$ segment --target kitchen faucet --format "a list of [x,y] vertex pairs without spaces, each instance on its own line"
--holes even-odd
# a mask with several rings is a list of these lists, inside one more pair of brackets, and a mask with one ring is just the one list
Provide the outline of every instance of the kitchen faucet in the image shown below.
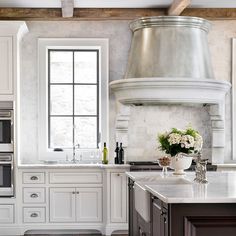
[[76,146],[79,150],[80,146],[80,144],[73,144],[73,157],[72,162],[75,163],[77,162],[76,155]]
[[207,163],[208,159],[203,159],[201,158],[202,154],[200,153],[199,152],[195,159],[196,164],[195,171],[195,177],[194,181],[196,181],[196,182],[205,184],[208,183],[206,174],[207,172]]

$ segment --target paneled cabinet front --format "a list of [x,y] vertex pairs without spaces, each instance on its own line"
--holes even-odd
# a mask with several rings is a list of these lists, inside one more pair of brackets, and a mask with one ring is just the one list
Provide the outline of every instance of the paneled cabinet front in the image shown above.
[[50,222],[102,222],[102,188],[50,188]]
[[111,199],[111,222],[116,223],[126,223],[127,221],[127,178],[125,173],[111,173]]
[[12,44],[13,42],[12,37],[5,37],[1,36],[0,39],[0,72],[1,70],[0,79],[0,94],[6,95],[11,94],[9,95],[13,94],[13,55]]

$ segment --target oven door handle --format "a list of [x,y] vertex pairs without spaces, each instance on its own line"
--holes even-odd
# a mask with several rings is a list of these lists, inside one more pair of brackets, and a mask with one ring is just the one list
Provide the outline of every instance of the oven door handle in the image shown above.
[[12,164],[13,166],[13,162],[11,161],[2,161],[1,160],[0,165]]

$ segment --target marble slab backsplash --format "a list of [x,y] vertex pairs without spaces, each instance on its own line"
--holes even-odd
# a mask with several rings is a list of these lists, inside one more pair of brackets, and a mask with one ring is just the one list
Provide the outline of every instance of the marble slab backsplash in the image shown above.
[[191,125],[194,129],[198,130],[203,137],[204,142],[203,149],[203,153],[204,157],[209,158],[211,155],[211,123],[210,118],[208,114],[208,107],[187,106],[175,105],[162,105],[158,106],[137,106],[139,107],[131,106],[131,113],[129,125],[128,139],[127,158],[129,160],[155,160],[163,154],[158,148],[159,145],[157,139],[158,134],[167,131],[174,127],[182,129],[186,129],[186,126]]

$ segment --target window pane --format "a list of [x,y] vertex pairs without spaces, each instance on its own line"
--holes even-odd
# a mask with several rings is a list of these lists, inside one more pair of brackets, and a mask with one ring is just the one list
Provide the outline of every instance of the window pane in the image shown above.
[[80,52],[75,52],[74,56],[75,70],[75,83],[97,83],[97,52],[95,51],[78,51]]
[[64,51],[50,51],[50,83],[72,83],[73,79],[73,54],[70,50],[70,52]]
[[50,92],[51,98],[50,96],[51,115],[72,115],[73,113],[73,86],[71,85],[51,85],[50,88],[51,88]]
[[95,85],[78,85],[76,86],[75,87],[75,115],[96,115],[97,113],[97,86]]
[[72,117],[51,117],[50,122],[50,148],[59,147],[72,147],[72,139],[73,131],[72,133],[73,127]]
[[80,146],[80,148],[97,148],[97,119],[94,117],[76,117],[75,120],[75,144],[79,144]]

